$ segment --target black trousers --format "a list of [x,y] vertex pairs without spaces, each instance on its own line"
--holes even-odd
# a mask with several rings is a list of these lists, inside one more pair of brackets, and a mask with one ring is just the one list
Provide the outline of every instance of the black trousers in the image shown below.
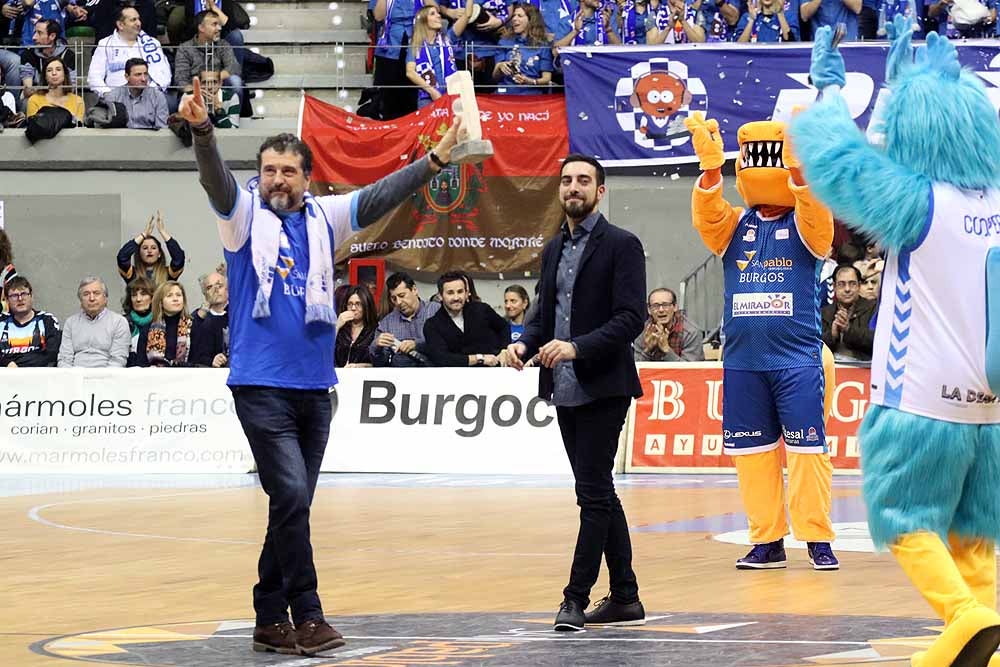
[[373,84],[379,91],[381,98],[381,107],[380,114],[382,120],[390,120],[404,116],[417,110],[417,89],[409,80],[406,75],[406,60],[409,40],[405,35],[398,50],[398,54],[395,58],[376,56],[373,77]]
[[878,39],[877,33],[879,17],[877,11],[870,7],[862,7],[858,17],[858,27],[859,39],[864,40],[874,40]]
[[580,526],[568,585],[564,590],[564,597],[578,602],[585,608],[589,603],[590,592],[598,577],[603,553],[609,570],[611,597],[617,602],[628,604],[638,600],[638,586],[631,563],[632,553],[627,521],[620,501],[615,490],[612,475],[618,440],[630,403],[626,396],[598,400],[577,407],[557,407],[557,416],[565,447],[574,474],[577,503],[580,508]]

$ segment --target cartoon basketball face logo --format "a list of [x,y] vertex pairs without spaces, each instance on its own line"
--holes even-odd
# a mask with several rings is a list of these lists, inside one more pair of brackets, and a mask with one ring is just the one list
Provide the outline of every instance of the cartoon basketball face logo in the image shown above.
[[636,84],[632,100],[633,108],[638,107],[647,115],[659,118],[668,118],[674,115],[680,107],[690,103],[691,95],[681,80],[668,72],[651,72],[640,77]]
[[653,58],[648,61],[637,63],[630,68],[630,76],[619,78],[616,89],[616,117],[622,130],[631,133],[634,142],[641,147],[658,151],[667,151],[688,142],[691,138],[683,122],[691,110],[707,111],[707,93],[700,79],[688,76],[687,65],[664,58]]

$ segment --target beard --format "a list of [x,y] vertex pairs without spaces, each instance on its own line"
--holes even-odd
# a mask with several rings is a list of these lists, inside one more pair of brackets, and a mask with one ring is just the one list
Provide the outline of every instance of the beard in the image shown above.
[[293,208],[293,198],[291,192],[286,190],[271,189],[261,194],[272,210],[280,211],[284,212],[289,211]]
[[582,220],[591,214],[594,210],[596,206],[596,201],[592,202],[584,200],[576,199],[564,200],[560,203],[565,214],[570,218],[576,220]]

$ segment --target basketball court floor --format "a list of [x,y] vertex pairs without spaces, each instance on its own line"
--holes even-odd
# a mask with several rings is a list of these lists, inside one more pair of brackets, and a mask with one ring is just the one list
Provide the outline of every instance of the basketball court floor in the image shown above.
[[[941,629],[888,554],[873,554],[865,525],[858,477],[835,478],[833,511],[842,570],[816,573],[809,565],[803,545],[788,542],[789,569],[742,573],[733,564],[746,550],[746,524],[733,475],[621,475],[616,480],[632,529],[634,560],[649,623],[641,627],[554,633],[550,628],[568,572],[578,519],[570,477],[323,474],[321,478],[312,513],[313,546],[327,619],[347,637],[347,646],[313,658],[252,653],[250,643],[253,621],[250,593],[266,519],[266,499],[253,475],[104,477],[0,476],[2,595],[0,607],[0,666],[69,666],[75,663],[193,667],[365,665],[387,667],[415,665],[554,666],[664,665],[773,667],[874,664],[901,667]],[[595,600],[607,591],[604,575],[593,592]]]

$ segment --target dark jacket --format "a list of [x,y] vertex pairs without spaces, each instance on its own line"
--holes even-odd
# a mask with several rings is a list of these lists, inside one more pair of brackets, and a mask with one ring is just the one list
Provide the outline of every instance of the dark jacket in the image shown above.
[[352,328],[349,324],[339,328],[335,341],[335,366],[341,368],[351,363],[360,364],[373,364],[370,347],[375,338],[378,326],[374,326],[369,329],[363,329],[356,340],[351,339]]
[[[117,257],[117,263],[119,273],[127,285],[135,277],[134,273],[133,260],[135,254],[140,247],[133,238],[125,242],[119,251]],[[183,272],[186,260],[186,256],[183,250],[175,238],[171,237],[170,241],[166,241],[166,252],[169,256],[169,261],[167,274],[169,279],[174,280],[178,279]],[[148,272],[147,276],[155,282],[154,276]]]
[[200,308],[192,312],[192,325],[190,349],[188,361],[189,365],[211,367],[213,360],[217,354],[229,355],[228,340],[228,311],[222,315],[214,315],[204,309]]
[[[579,351],[573,363],[575,374],[585,392],[595,399],[614,397],[640,397],[642,390],[633,359],[631,343],[641,333],[646,316],[645,256],[641,242],[634,234],[610,224],[601,214],[591,233],[579,265],[573,289],[573,299],[570,323],[571,339]],[[555,328],[556,277],[564,235],[559,234],[543,248],[539,315],[527,323],[520,341],[527,346],[526,360],[535,355],[541,346],[553,339]],[[539,381],[539,397],[551,400],[554,386],[552,370],[541,367]]]
[[435,365],[448,367],[469,366],[468,356],[478,354],[497,354],[506,347],[510,338],[510,330],[509,323],[488,305],[481,302],[469,302],[463,307],[464,332],[458,328],[443,305],[424,325],[425,351]]
[[877,311],[878,301],[858,297],[850,313],[848,327],[843,331],[839,340],[832,336],[832,324],[838,309],[838,304],[835,302],[821,308],[822,328],[822,340],[835,354],[842,341],[844,347],[848,348],[860,360],[870,360],[872,355],[875,332],[871,327],[871,321]]

